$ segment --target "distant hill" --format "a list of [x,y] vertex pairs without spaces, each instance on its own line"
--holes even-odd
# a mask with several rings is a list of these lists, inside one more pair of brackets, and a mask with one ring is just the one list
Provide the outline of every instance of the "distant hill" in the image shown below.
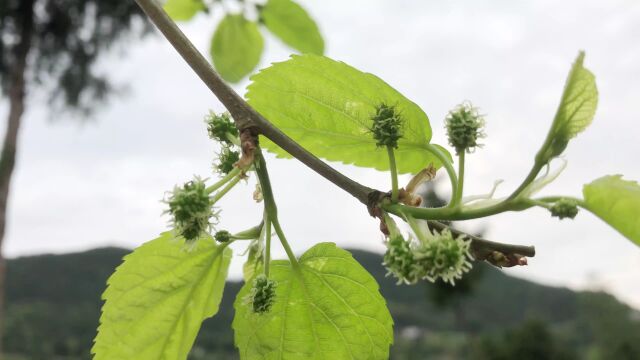
[[[530,345],[530,335],[546,337],[560,350],[547,358],[640,359],[640,320],[637,312],[605,293],[575,292],[568,289],[546,286],[508,276],[498,270],[478,263],[468,282],[453,290],[429,284],[412,286],[396,285],[393,279],[385,277],[380,254],[351,249],[354,256],[378,281],[395,321],[396,343],[392,348],[392,359],[424,359],[427,352],[430,358],[455,359],[459,358],[496,359],[522,338],[525,347]],[[98,322],[101,304],[100,295],[104,289],[106,280],[129,250],[117,248],[102,248],[80,253],[24,257],[8,261],[7,286],[7,317],[5,327],[5,347],[10,359],[90,359],[89,352]],[[231,327],[233,316],[232,302],[242,283],[227,282],[219,313],[212,319],[206,321],[194,347],[191,359],[237,359]],[[468,296],[455,296],[465,289]],[[511,349],[522,355],[522,349]]]

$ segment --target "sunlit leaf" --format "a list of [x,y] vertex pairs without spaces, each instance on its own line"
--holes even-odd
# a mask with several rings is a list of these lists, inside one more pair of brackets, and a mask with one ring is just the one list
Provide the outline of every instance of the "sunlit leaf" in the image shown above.
[[640,185],[635,181],[623,180],[621,175],[608,175],[600,178],[584,186],[583,190],[584,200],[587,209],[592,212],[617,230],[626,237],[638,245],[640,245]]
[[248,20],[242,14],[234,15],[229,14],[220,22],[214,34],[211,45],[211,54],[215,68],[225,80],[235,83],[241,80],[255,69],[259,62],[263,49],[263,39],[256,23]]
[[315,22],[301,6],[290,0],[269,0],[261,10],[260,15],[263,22],[270,31],[288,45],[302,53],[309,53],[322,55],[324,51],[324,41]]
[[585,52],[580,52],[571,70],[567,79],[561,101],[554,120],[549,136],[551,140],[549,148],[549,153],[545,156],[548,160],[552,157],[560,155],[564,150],[570,140],[589,126],[593,119],[597,107],[598,99],[598,92],[593,74],[583,66]]
[[[403,134],[396,152],[399,173],[416,173],[431,163],[438,167],[442,164],[425,147],[431,140],[431,128],[427,116],[419,107],[376,76],[362,72],[346,64],[325,57],[307,54],[293,57],[288,61],[277,63],[253,76],[246,96],[250,104],[286,134],[317,156],[330,160],[383,170],[389,170],[387,151],[383,148],[378,148],[370,130],[376,107],[382,104],[395,106],[403,119]],[[281,156],[288,156],[285,152],[267,139],[261,139],[261,146]],[[449,157],[448,151],[439,148]]]
[[370,274],[345,251],[338,248],[332,243],[320,243],[309,250],[299,259],[300,269],[294,269],[288,261],[272,261],[270,278],[277,281],[275,302],[268,313],[255,314],[246,299],[252,287],[250,281],[242,288],[235,302],[236,313],[233,324],[236,344],[243,359],[388,359],[389,347],[392,342],[392,320],[384,300],[378,290],[378,285]]
[[189,20],[194,17],[197,13],[206,9],[205,3],[201,0],[167,0],[163,6],[164,9],[170,17],[174,20],[181,21],[185,21]]
[[134,359],[139,360],[178,360],[186,359],[203,320],[217,313],[221,299],[232,251],[224,246],[217,246],[212,238],[198,240],[194,249],[189,250],[182,239],[174,239],[171,233],[164,233],[158,238],[146,243],[127,256],[108,281],[108,289],[103,293],[104,304],[97,335],[92,351],[95,355],[94,360]]

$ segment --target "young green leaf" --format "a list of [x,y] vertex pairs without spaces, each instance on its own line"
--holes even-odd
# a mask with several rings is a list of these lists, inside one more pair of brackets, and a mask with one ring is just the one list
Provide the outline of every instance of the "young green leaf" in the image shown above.
[[205,3],[201,0],[168,0],[164,3],[163,8],[172,19],[178,21],[185,21],[189,20],[194,17],[197,13],[206,9]]
[[186,249],[184,239],[174,239],[172,233],[166,232],[156,239],[146,243],[127,256],[108,281],[108,289],[103,293],[104,304],[98,332],[92,352],[95,360],[131,359],[144,360],[173,360],[186,359],[203,320],[217,313],[231,257],[231,250],[224,245],[218,246],[211,237],[199,240],[192,250]]
[[384,300],[378,290],[378,286],[373,277],[344,250],[338,248],[332,243],[321,243],[308,250],[299,260],[299,268],[295,268],[287,261],[272,261],[270,278],[277,282],[275,299],[270,310],[265,313],[254,313],[246,298],[252,287],[252,283],[248,281],[238,294],[235,303],[236,312],[233,324],[236,345],[242,359],[387,359],[389,347],[393,340],[392,321]]
[[[253,76],[246,96],[250,104],[286,134],[314,154],[325,159],[383,170],[390,169],[386,149],[377,147],[371,129],[376,109],[383,104],[394,107],[403,119],[402,136],[395,151],[399,173],[417,173],[430,163],[439,168],[442,162],[425,149],[431,138],[431,128],[427,116],[419,107],[376,76],[362,72],[346,64],[325,57],[307,54],[299,56],[294,55],[290,60],[275,64]],[[266,138],[261,138],[261,146],[283,157],[288,156],[285,152]],[[450,160],[450,154],[443,148],[439,148]]]
[[256,23],[248,20],[241,14],[234,15],[228,14],[219,24],[214,34],[211,45],[211,54],[214,66],[225,80],[234,83],[238,82],[255,69],[259,62],[263,49],[263,39]]
[[583,191],[585,208],[599,217],[617,230],[626,237],[635,243],[640,246],[640,185],[635,181],[623,180],[621,175],[608,175],[600,178],[584,186]]
[[286,44],[302,53],[309,53],[322,55],[324,51],[324,41],[315,22],[301,6],[290,0],[269,0],[261,10],[260,15],[262,21],[269,30]]
[[260,272],[263,268],[264,264],[263,247],[259,240],[253,240],[249,246],[248,251],[246,262],[243,265],[243,278],[245,282],[250,282],[256,274]]
[[543,160],[548,161],[552,158],[560,155],[564,150],[572,138],[587,128],[592,121],[597,107],[598,99],[598,93],[594,75],[587,69],[583,65],[585,53],[580,52],[571,70],[567,79],[561,101],[548,136],[546,146],[544,150],[541,154]]

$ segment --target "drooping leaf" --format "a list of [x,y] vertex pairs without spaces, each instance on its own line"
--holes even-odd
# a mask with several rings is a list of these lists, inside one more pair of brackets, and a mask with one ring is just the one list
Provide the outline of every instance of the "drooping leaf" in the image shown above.
[[252,241],[248,248],[248,253],[246,262],[243,265],[243,278],[245,282],[249,282],[254,276],[257,273],[264,267],[263,245],[260,239],[257,239]]
[[338,248],[332,243],[320,243],[308,250],[299,260],[299,269],[294,269],[288,261],[272,261],[270,279],[277,281],[275,300],[269,312],[260,314],[254,313],[246,298],[253,284],[249,281],[240,291],[235,302],[236,313],[233,324],[236,345],[243,359],[387,359],[389,347],[393,340],[392,321],[384,300],[378,290],[378,286],[373,277],[344,250]]
[[[307,54],[293,57],[288,61],[277,63],[253,76],[246,96],[250,104],[286,134],[317,156],[330,160],[383,170],[389,169],[386,149],[376,147],[376,142],[370,131],[373,123],[371,118],[381,104],[393,106],[398,110],[403,120],[403,135],[396,150],[397,167],[400,173],[416,173],[432,163],[439,168],[442,163],[424,148],[431,140],[431,128],[427,116],[419,107],[376,76],[362,72],[346,64],[325,57]],[[261,139],[261,146],[283,157],[288,156],[285,152],[267,139]],[[450,154],[443,148],[439,148],[450,160]]]
[[163,8],[172,19],[178,21],[185,21],[189,20],[194,17],[197,13],[206,9],[205,3],[201,0],[168,0],[164,3]]
[[580,52],[571,70],[567,79],[561,101],[554,120],[549,136],[552,141],[549,148],[549,152],[546,156],[546,160],[559,155],[563,152],[570,140],[589,126],[593,119],[597,107],[598,99],[598,92],[593,74],[583,66],[585,52]]
[[269,0],[261,10],[260,15],[263,22],[269,30],[286,44],[302,53],[309,53],[322,55],[324,51],[324,41],[315,22],[301,6],[290,0]]
[[179,360],[186,359],[203,321],[218,312],[232,251],[225,246],[217,246],[212,238],[200,239],[193,250],[186,250],[183,239],[174,239],[171,233],[166,232],[156,239],[146,243],[127,256],[108,281],[108,289],[103,293],[104,304],[98,332],[92,352],[95,360],[133,359],[140,360]]
[[635,181],[623,180],[621,175],[608,175],[600,178],[584,186],[583,190],[584,200],[587,209],[599,217],[613,227],[623,235],[635,243],[640,246],[640,185]]
[[255,69],[259,62],[263,49],[263,39],[256,23],[248,20],[241,14],[234,15],[229,13],[219,24],[214,34],[211,45],[211,54],[214,65],[216,69],[225,80],[235,83],[241,80]]

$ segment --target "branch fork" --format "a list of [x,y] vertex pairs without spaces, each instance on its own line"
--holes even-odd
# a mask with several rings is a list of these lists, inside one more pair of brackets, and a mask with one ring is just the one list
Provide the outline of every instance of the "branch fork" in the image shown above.
[[[353,180],[331,167],[302,147],[263,117],[254,109],[219,76],[209,63],[165,12],[156,0],[135,0],[138,4],[176,50],[229,112],[240,132],[242,156],[237,165],[252,164],[257,147],[257,135],[263,135],[320,175],[350,194],[367,207],[371,216],[380,217],[380,204],[388,196],[384,192],[368,187]],[[534,256],[535,252],[532,247],[503,244],[481,239],[452,229],[453,233],[467,236],[472,242],[471,246],[474,257],[478,260],[485,260],[497,266],[521,265],[526,264],[525,256]],[[447,225],[429,219],[429,226],[442,229]]]

